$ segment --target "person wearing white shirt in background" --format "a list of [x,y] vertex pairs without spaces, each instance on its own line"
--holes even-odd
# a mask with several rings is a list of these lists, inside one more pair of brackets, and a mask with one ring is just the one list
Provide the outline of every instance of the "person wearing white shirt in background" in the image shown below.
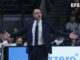
[[22,39],[21,38],[17,38],[16,42],[10,45],[11,46],[23,46],[22,41]]
[[65,38],[61,36],[60,36],[55,40],[54,41],[52,44],[54,46],[64,46],[64,42]]
[[[8,42],[7,39],[5,39],[7,36],[5,38],[1,37],[2,43],[1,43],[3,47],[8,46]],[[5,36],[5,33],[3,33],[2,36]]]

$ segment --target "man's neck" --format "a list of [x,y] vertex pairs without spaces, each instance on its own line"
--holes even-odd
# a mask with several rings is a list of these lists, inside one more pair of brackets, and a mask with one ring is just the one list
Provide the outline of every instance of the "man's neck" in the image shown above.
[[34,19],[39,22],[41,20],[43,19],[41,19],[37,20],[39,19]]

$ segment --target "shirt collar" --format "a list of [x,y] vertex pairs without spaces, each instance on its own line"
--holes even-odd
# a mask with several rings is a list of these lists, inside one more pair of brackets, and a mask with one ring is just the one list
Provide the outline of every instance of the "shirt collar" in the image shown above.
[[[39,22],[40,23],[43,21],[40,19]],[[36,23],[37,21],[38,20],[33,21]]]

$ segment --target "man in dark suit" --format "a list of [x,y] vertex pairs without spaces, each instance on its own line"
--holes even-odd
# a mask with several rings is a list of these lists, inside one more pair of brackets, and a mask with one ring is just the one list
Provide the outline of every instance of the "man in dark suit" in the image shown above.
[[50,33],[49,35],[49,33],[51,29],[53,30],[54,34],[61,35],[65,37],[69,38],[69,37],[74,39],[78,37],[79,36],[75,35],[72,33],[69,35],[63,32],[56,30],[52,25],[48,24],[48,22],[47,21],[42,19],[42,14],[40,10],[39,9],[35,9],[33,12],[33,14],[34,20],[30,22],[28,22],[24,30],[21,31],[16,33],[10,34],[11,37],[13,37],[21,35],[27,32],[27,52],[29,55],[29,60],[48,60],[48,53],[51,53],[52,48],[51,50],[52,45],[51,47]]

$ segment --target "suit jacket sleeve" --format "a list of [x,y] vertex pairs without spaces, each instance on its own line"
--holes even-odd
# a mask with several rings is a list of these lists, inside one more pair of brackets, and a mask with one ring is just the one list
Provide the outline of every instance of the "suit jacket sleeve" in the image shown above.
[[55,34],[59,36],[62,36],[66,38],[69,38],[69,34],[59,30],[55,28],[54,27],[51,23],[50,25],[47,21],[47,25],[49,26],[49,30],[50,28],[53,32]]
[[11,37],[21,36],[22,35],[26,33],[27,32],[27,28],[28,24],[26,24],[24,28],[20,31],[15,33],[11,33],[10,36]]
[[21,36],[22,35],[27,32],[26,28],[24,28],[24,29],[20,31],[15,33],[11,33],[10,36],[11,37]]

